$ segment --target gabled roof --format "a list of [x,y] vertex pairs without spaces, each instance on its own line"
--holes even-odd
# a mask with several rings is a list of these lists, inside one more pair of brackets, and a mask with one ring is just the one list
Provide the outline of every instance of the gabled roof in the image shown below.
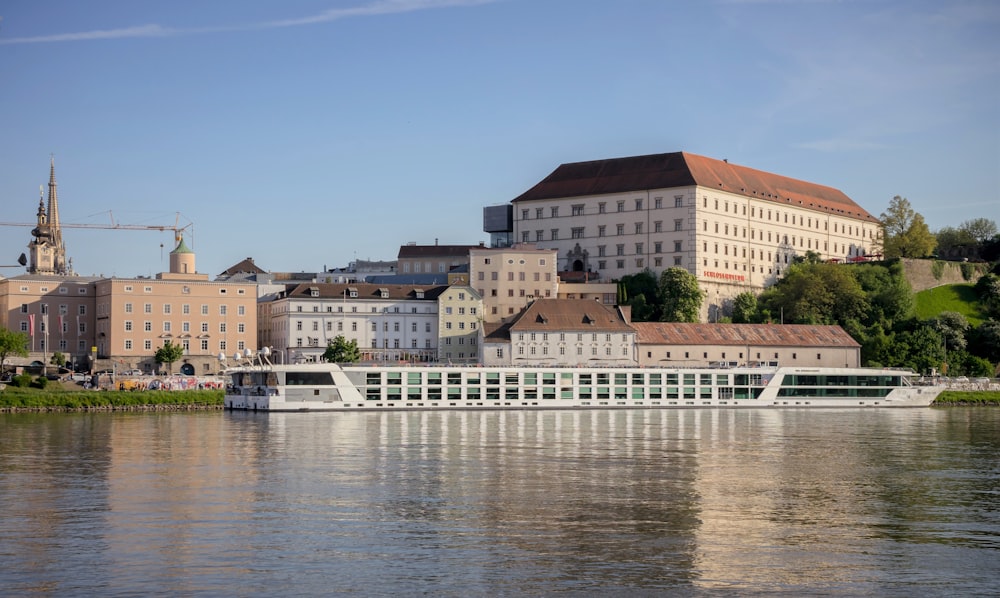
[[232,276],[238,274],[261,274],[266,272],[255,264],[252,257],[247,257],[247,258],[232,266],[221,273],[220,276]]
[[857,348],[861,346],[839,326],[811,325],[744,324],[715,324],[659,322],[633,322],[632,326],[637,331],[637,340],[640,345],[707,345],[760,346],[843,347]]
[[406,259],[447,258],[468,258],[469,249],[481,248],[482,245],[436,245],[405,245],[401,246],[398,254],[398,259]]
[[594,300],[580,299],[539,299],[534,301],[512,321],[510,332],[517,332],[633,332],[632,328],[624,321],[617,310]]
[[[385,285],[361,283],[303,283],[287,286],[287,298],[317,298],[342,300],[346,297],[354,300],[364,299],[427,300],[436,300],[440,294],[449,288],[447,285],[429,287],[421,285]],[[352,291],[357,291],[357,297],[350,297]],[[423,296],[419,297],[421,291]]]
[[842,192],[834,188],[799,180],[685,152],[668,153],[563,164],[543,180],[513,200],[512,203],[550,199],[588,196],[693,186],[706,187],[778,204],[798,207],[871,221],[878,220]]

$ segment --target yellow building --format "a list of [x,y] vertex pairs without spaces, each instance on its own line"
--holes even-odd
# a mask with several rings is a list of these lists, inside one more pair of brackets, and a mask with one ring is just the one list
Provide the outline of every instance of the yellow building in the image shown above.
[[534,299],[556,297],[558,285],[557,266],[558,255],[554,249],[541,249],[532,244],[518,244],[511,247],[495,248],[478,247],[469,250],[469,267],[470,283],[482,297],[485,322],[500,322],[515,316]]

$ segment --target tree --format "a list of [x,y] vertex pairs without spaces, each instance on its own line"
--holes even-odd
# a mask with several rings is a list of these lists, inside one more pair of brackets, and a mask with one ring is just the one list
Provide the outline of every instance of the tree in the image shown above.
[[940,313],[936,319],[929,321],[934,328],[941,335],[947,351],[963,351],[967,348],[966,334],[969,329],[969,323],[965,316],[957,312],[951,311],[945,311]]
[[927,373],[933,368],[938,369],[947,375],[947,360],[941,335],[932,326],[925,324],[919,324],[912,330],[906,330],[896,335],[896,341],[891,348],[894,356],[887,366],[896,366],[909,367],[918,373]]
[[332,363],[352,363],[360,360],[360,351],[355,339],[348,341],[343,335],[339,335],[332,340],[328,341],[327,347],[322,356],[324,361]]
[[57,366],[61,367],[65,366],[67,361],[66,357],[62,352],[56,351],[50,359],[50,363]]
[[995,316],[1000,316],[1000,276],[992,273],[988,273],[981,277],[977,282],[974,288],[979,298],[983,310],[988,314]]
[[756,315],[758,304],[756,295],[749,291],[745,291],[737,295],[733,300],[733,308],[732,321],[735,323],[750,323]]
[[5,328],[0,328],[0,369],[2,369],[2,365],[6,363],[6,359],[11,356],[27,357],[29,355],[28,348],[29,339],[27,335],[21,332],[15,332]]
[[886,330],[910,317],[914,306],[914,300],[911,286],[906,278],[903,263],[896,261],[887,266],[880,264],[859,264],[851,266],[851,271],[869,300],[867,313],[862,319],[862,323],[868,327],[880,322]]
[[182,358],[184,350],[183,345],[175,345],[169,339],[155,353],[154,358],[157,363],[166,363],[168,374],[172,372],[172,363]]
[[980,257],[989,262],[994,262],[1000,260],[1000,235],[995,235],[993,238],[988,240],[983,243],[980,253]]
[[786,276],[775,285],[760,295],[759,304],[771,314],[780,314],[783,322],[803,324],[845,324],[849,321],[862,319],[867,313],[869,304],[866,295],[848,267],[836,264],[806,262],[791,265]]
[[671,267],[662,272],[659,281],[659,295],[662,300],[662,310],[660,321],[675,322],[698,322],[702,302],[706,294],[698,286],[697,278],[685,269],[678,267]]
[[936,233],[937,246],[938,254],[943,257],[949,256],[954,252],[977,245],[977,241],[966,231],[950,227],[944,227]]
[[995,364],[1000,362],[1000,321],[992,320],[988,320],[975,329],[970,334],[970,344],[972,351],[975,355],[981,356]]
[[959,228],[976,242],[981,244],[993,238],[997,233],[997,226],[995,222],[986,218],[977,218],[963,222]]
[[936,244],[936,239],[925,222],[923,216],[913,210],[908,200],[896,195],[892,200],[887,211],[881,214],[880,218],[884,233],[884,253],[886,258],[920,258],[928,256],[934,251]]
[[635,322],[656,321],[653,317],[655,306],[647,304],[645,295],[640,294],[632,299],[627,303],[631,308],[631,321]]
[[621,278],[618,285],[618,299],[619,305],[630,305],[632,309],[632,321],[657,321],[659,317],[659,304],[656,274],[651,270],[647,268],[642,271],[631,275],[626,275]]

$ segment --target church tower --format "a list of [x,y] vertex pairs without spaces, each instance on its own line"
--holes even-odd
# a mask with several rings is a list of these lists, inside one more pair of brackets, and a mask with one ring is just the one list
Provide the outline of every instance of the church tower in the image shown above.
[[28,273],[43,274],[65,275],[69,274],[59,220],[57,188],[54,169],[54,158],[50,158],[50,169],[48,208],[46,208],[41,187],[38,208],[36,218],[36,226],[31,233],[34,238],[28,245],[30,259]]

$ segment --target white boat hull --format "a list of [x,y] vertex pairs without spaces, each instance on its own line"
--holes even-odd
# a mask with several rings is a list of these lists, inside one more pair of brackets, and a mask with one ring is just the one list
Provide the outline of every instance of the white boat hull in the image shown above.
[[386,367],[340,366],[332,364],[266,365],[231,368],[232,383],[225,397],[225,408],[237,410],[300,412],[317,411],[575,409],[780,408],[890,407],[927,407],[934,401],[943,387],[917,384],[912,372],[859,368],[703,368],[675,369],[629,368],[612,369],[415,366]]

